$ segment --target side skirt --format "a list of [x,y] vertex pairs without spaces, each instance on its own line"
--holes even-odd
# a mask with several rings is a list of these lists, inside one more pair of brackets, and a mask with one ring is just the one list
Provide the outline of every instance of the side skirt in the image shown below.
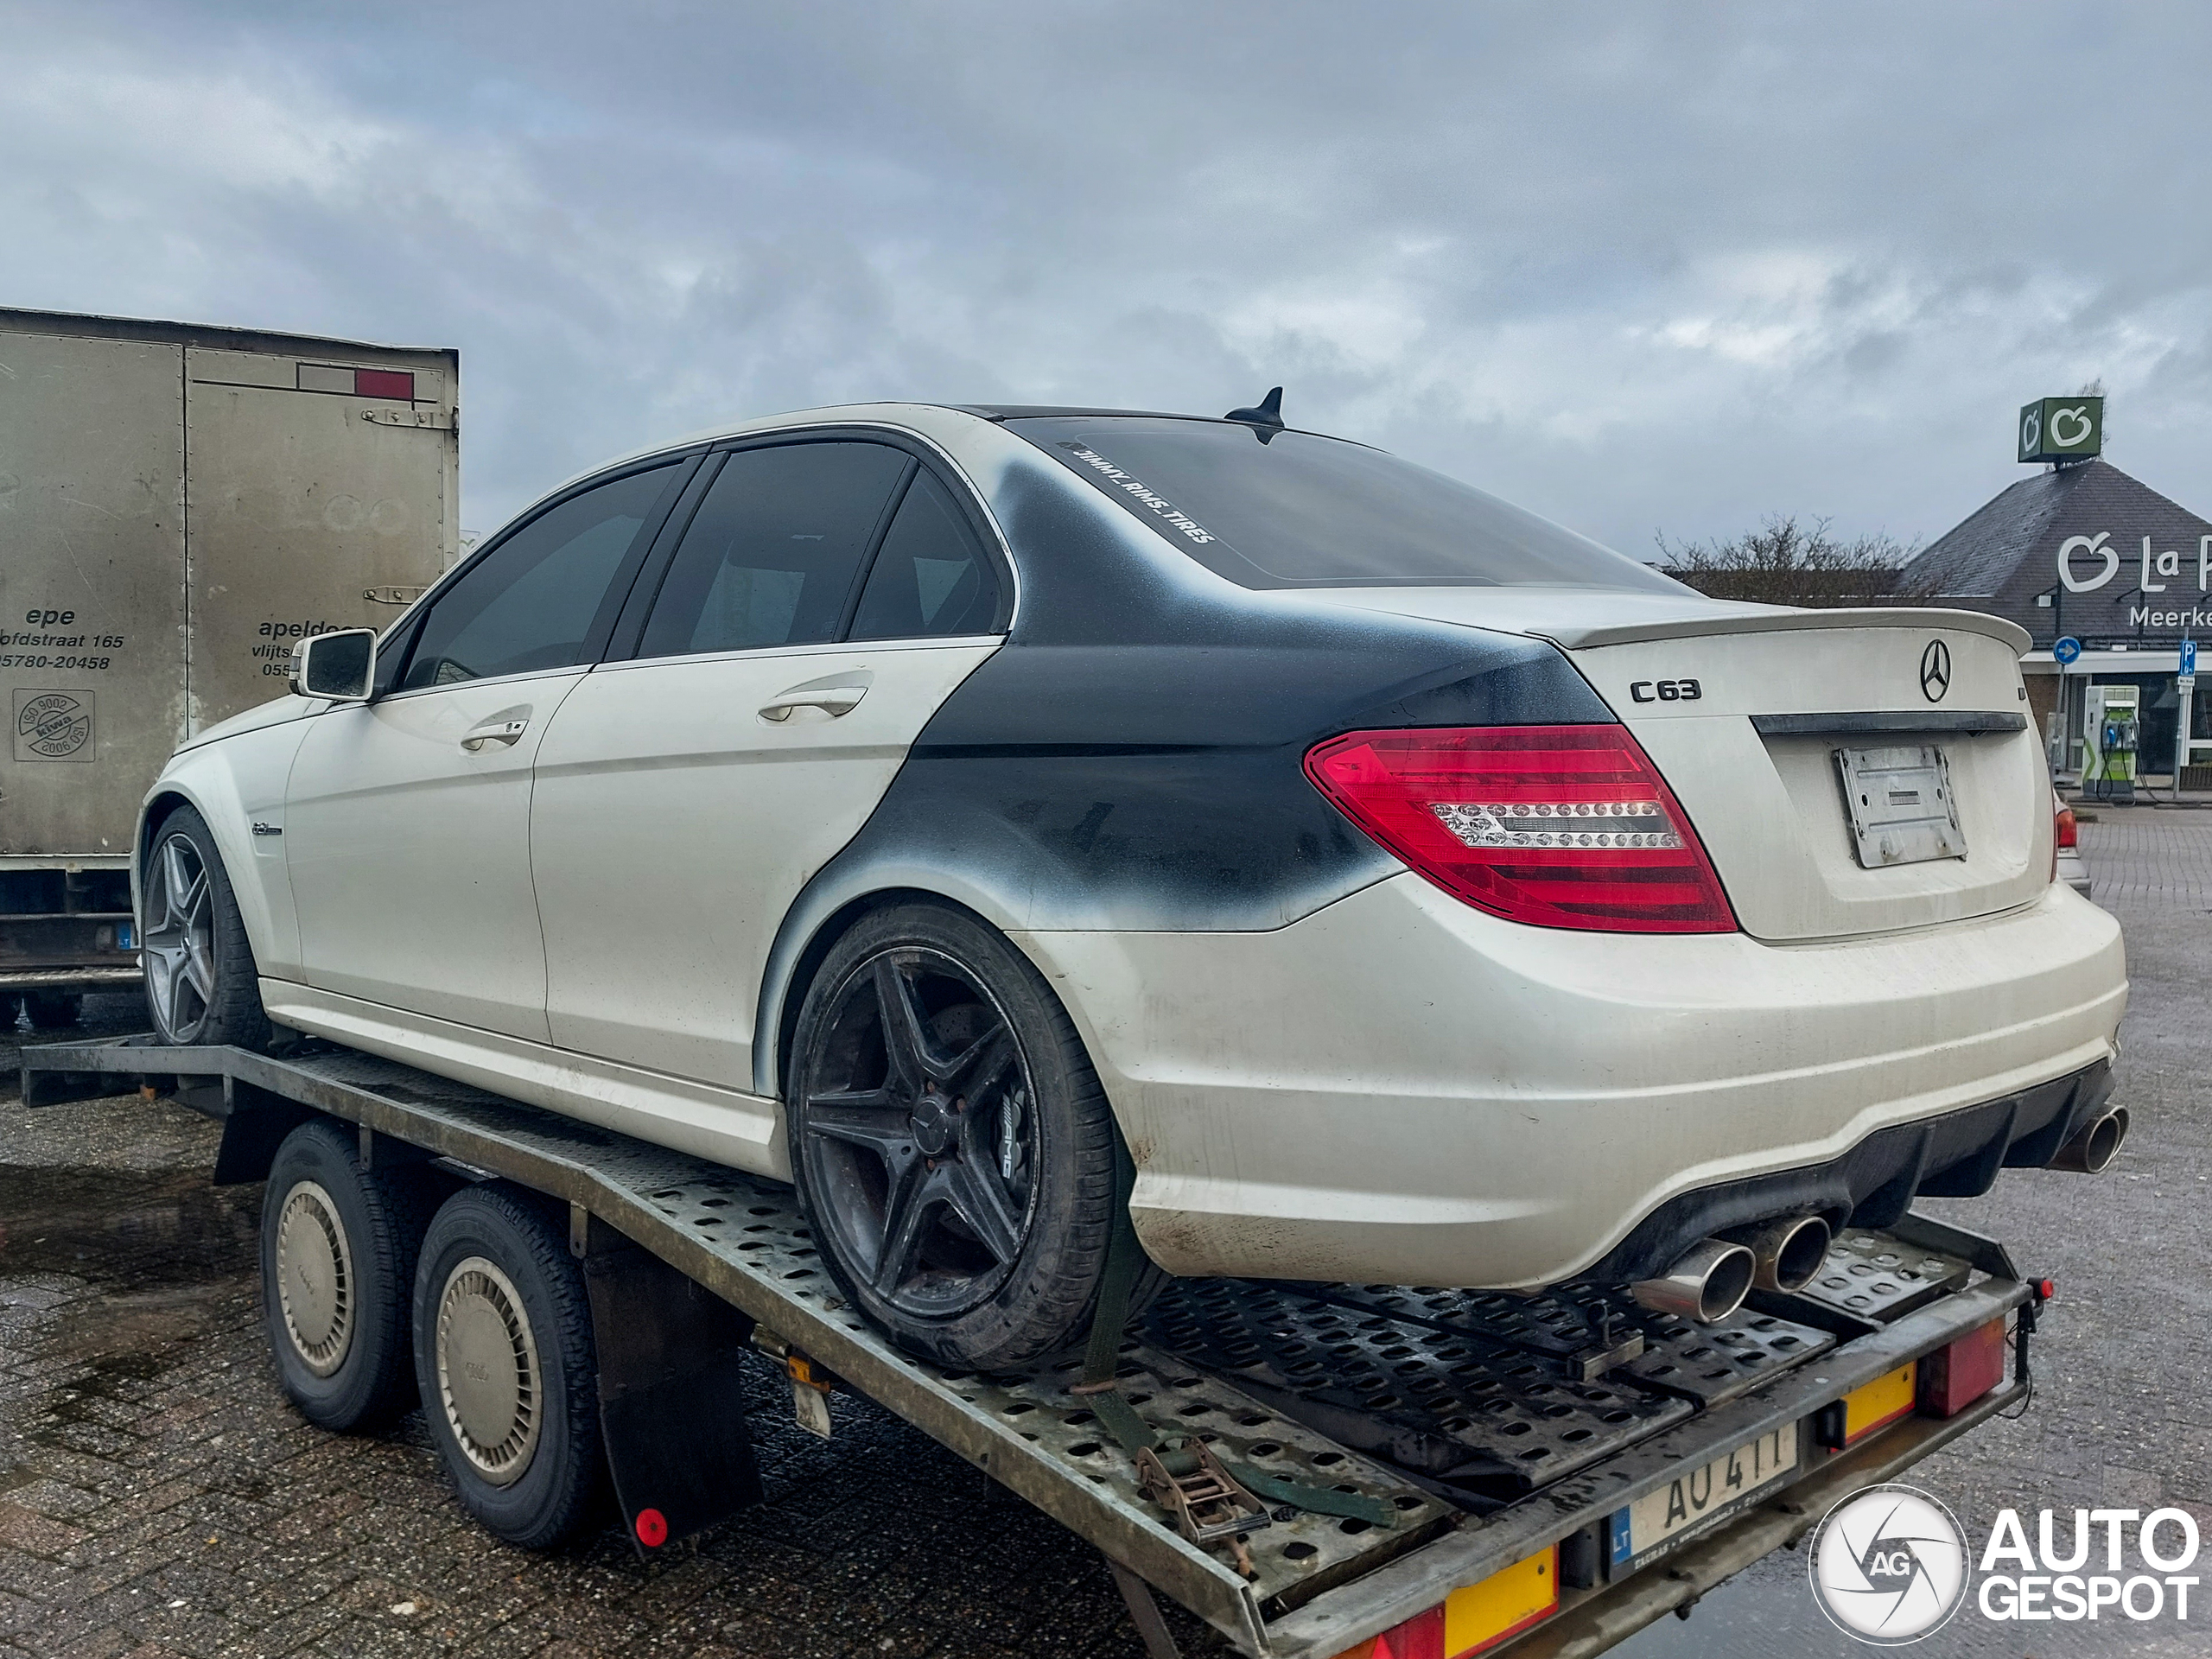
[[787,1182],[791,1179],[781,1104],[758,1095],[648,1071],[265,976],[259,982],[264,1006],[272,1021],[610,1129],[750,1173]]

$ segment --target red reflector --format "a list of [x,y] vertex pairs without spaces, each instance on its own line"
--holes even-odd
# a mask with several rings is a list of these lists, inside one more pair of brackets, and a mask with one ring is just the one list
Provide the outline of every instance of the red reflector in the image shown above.
[[1442,1604],[1337,1656],[1337,1659],[1445,1659],[1446,1610]]
[[354,393],[361,397],[412,401],[415,395],[415,377],[412,372],[403,372],[358,369],[354,372]]
[[2055,1296],[2056,1287],[2054,1281],[2047,1278],[2039,1281],[2040,1300],[2047,1302]]
[[2003,1382],[2006,1367],[2006,1320],[2000,1316],[1928,1357],[1921,1363],[1918,1405],[1923,1414],[1943,1418],[1952,1417]]
[[658,1548],[666,1543],[669,1536],[669,1527],[664,1516],[658,1509],[647,1508],[639,1511],[634,1522],[634,1529],[639,1541],[647,1548]]
[[1359,827],[1429,881],[1469,904],[1509,919],[1541,925],[1585,930],[1659,932],[1728,932],[1737,926],[1719,881],[1683,810],[1631,734],[1620,725],[1369,731],[1347,734],[1314,747],[1305,760],[1308,777]]

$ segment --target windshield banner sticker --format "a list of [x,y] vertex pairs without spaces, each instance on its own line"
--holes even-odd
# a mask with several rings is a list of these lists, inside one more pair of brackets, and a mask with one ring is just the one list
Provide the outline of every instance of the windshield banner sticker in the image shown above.
[[1078,442],[1064,442],[1058,446],[1065,449],[1194,543],[1205,545],[1217,538],[1134,477],[1112,464],[1106,458]]

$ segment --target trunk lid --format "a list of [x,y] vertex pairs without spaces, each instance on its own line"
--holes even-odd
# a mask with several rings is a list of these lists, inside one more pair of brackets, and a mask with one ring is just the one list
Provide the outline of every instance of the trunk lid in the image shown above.
[[[2018,664],[2027,637],[2010,622],[1970,612],[1906,609],[1804,611],[1666,595],[1518,589],[1334,589],[1332,602],[1541,637],[1556,643],[1643,746],[1690,817],[1747,933],[1777,942],[1864,935],[1968,919],[2032,901],[2049,884],[2053,830],[2048,776]],[[1852,776],[1861,803],[1855,825],[1838,752],[1871,752]],[[1956,831],[1911,820],[1956,811]],[[1964,855],[1913,856],[1963,841]],[[1948,788],[1947,805],[1924,798]]]

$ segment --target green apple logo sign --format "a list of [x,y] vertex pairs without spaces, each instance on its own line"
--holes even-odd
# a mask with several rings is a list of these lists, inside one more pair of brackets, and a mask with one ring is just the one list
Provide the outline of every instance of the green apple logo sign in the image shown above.
[[2024,457],[2033,455],[2039,452],[2041,448],[2041,405],[2031,405],[2024,413],[2020,435],[2020,454]]
[[2052,446],[2061,448],[2076,448],[2087,441],[2094,429],[2086,405],[2053,410],[2050,416],[2049,432]]
[[[2057,572],[2067,590],[2078,593],[2101,588],[2114,576],[2120,567],[2119,550],[2107,544],[2111,531],[2101,531],[2094,536],[2075,535],[2066,538],[2057,555]],[[2101,571],[2086,580],[2077,578],[2071,562],[2077,551],[2101,556],[2103,563]]]

